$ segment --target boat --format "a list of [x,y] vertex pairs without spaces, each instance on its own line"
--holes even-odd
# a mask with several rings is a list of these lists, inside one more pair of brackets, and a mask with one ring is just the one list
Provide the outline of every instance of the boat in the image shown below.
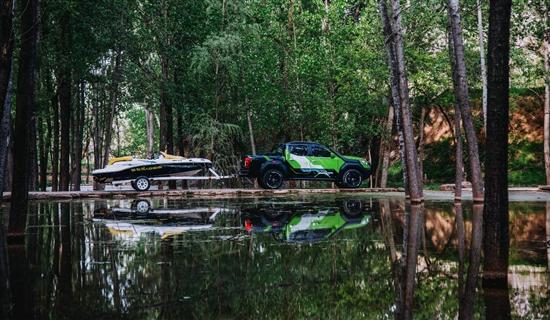
[[[188,179],[200,173],[204,174],[213,173],[215,177],[220,178],[212,169],[212,161],[202,158],[188,158],[167,154],[162,151],[157,159],[141,159],[128,156],[114,158],[109,161],[108,165],[103,168],[91,171],[95,181],[101,183],[111,183],[115,184],[130,183],[135,190],[140,191],[145,191],[149,189],[150,185],[153,180],[169,180]],[[193,177],[200,179],[209,177]]]

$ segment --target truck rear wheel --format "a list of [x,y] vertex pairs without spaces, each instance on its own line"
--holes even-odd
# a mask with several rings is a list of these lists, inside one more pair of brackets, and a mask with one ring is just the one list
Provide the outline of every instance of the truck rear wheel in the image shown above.
[[260,179],[259,180],[260,185],[264,188],[267,189],[277,189],[281,187],[284,181],[284,179],[283,172],[278,169],[272,168],[267,170],[262,174]]

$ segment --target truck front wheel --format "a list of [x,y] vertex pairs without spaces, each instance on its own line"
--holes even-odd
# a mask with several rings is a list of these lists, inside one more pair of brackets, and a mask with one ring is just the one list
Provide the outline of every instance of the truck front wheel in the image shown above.
[[283,172],[278,169],[272,168],[267,170],[262,174],[260,179],[259,180],[260,184],[263,188],[270,189],[277,189],[281,187],[284,181],[284,179]]
[[363,177],[362,173],[358,170],[353,168],[350,168],[345,171],[342,175],[342,180],[338,182],[338,186],[340,187],[347,188],[359,188],[361,185],[363,181]]

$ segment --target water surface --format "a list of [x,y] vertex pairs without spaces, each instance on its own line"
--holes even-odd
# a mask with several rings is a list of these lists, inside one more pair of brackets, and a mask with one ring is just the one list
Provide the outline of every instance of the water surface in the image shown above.
[[[161,199],[120,200],[101,200],[74,202],[32,202],[28,222],[28,233],[24,245],[9,246],[11,317],[33,319],[180,319],[184,318],[287,319],[309,318],[322,319],[387,319],[402,311],[400,289],[412,281],[414,296],[411,312],[418,319],[456,319],[459,310],[468,310],[477,318],[493,318],[488,312],[497,301],[493,292],[483,290],[475,258],[476,237],[472,237],[472,230],[477,230],[471,203],[462,203],[460,219],[453,204],[448,202],[427,202],[423,211],[416,218],[402,200],[331,196],[318,197],[266,198],[215,200]],[[550,251],[548,240],[550,227],[550,203],[533,202],[529,203],[511,203],[511,244],[508,289],[496,294],[505,297],[512,318],[546,319],[550,313],[549,285]],[[400,274],[407,261],[414,261],[411,279]],[[408,237],[414,223],[419,225],[417,237]],[[468,279],[474,279],[473,288],[468,288]],[[469,264],[474,264],[474,272],[468,272]]]

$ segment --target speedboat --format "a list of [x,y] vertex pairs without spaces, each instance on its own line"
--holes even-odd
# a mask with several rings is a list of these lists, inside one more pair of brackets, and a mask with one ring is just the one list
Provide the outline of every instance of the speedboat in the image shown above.
[[133,188],[139,191],[144,191],[149,189],[151,178],[166,178],[166,180],[173,178],[194,176],[200,173],[207,173],[212,167],[212,161],[202,158],[188,158],[176,156],[161,152],[160,156],[156,159],[136,159],[131,156],[119,157],[111,159],[108,164],[102,169],[91,171],[95,181],[101,183],[112,183],[124,181],[130,182]]

